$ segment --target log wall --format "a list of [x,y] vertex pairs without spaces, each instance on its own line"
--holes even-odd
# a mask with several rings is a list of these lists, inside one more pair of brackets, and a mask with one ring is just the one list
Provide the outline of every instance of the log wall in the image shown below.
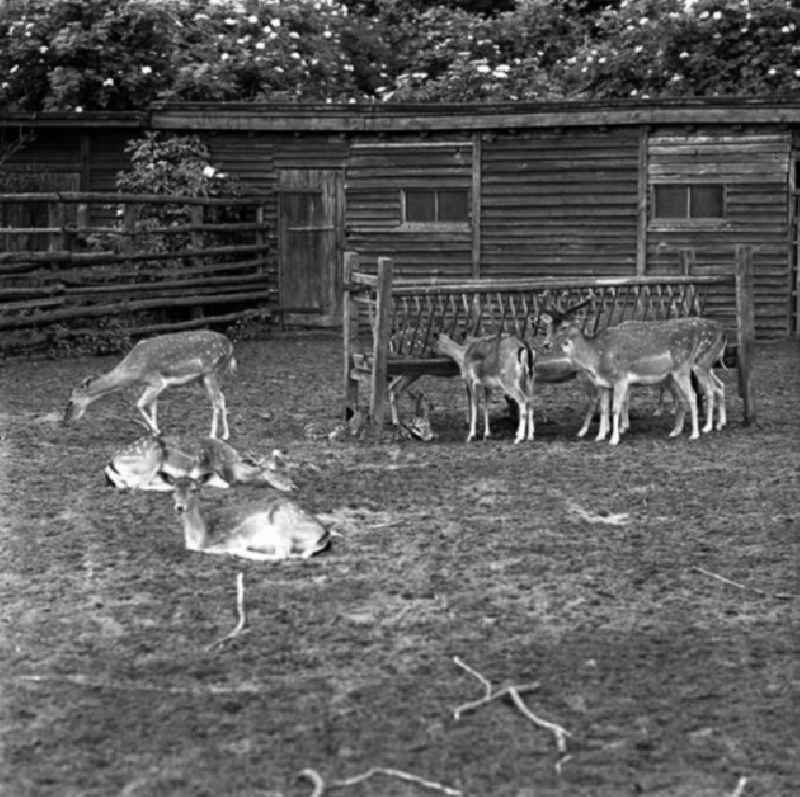
[[402,224],[401,191],[408,188],[472,189],[473,147],[471,138],[458,139],[448,135],[447,140],[408,139],[382,140],[358,138],[351,143],[346,173],[346,248],[358,251],[366,267],[374,267],[379,256],[390,254],[394,260],[396,271],[404,276],[434,276],[468,278],[472,272],[472,232],[469,223],[427,227]]
[[759,336],[776,337],[789,334],[790,308],[787,293],[790,277],[790,264],[787,243],[789,232],[788,182],[791,135],[786,133],[764,135],[746,131],[737,132],[728,128],[721,131],[712,129],[691,134],[668,130],[657,131],[648,136],[647,155],[648,186],[664,183],[723,184],[725,192],[725,217],[718,220],[664,222],[652,219],[652,194],[648,191],[647,273],[680,273],[680,264],[674,253],[690,246],[694,252],[692,270],[696,273],[716,273],[732,268],[734,247],[738,244],[754,245],[755,311]]
[[636,262],[639,135],[636,130],[607,132],[569,130],[559,133],[548,131],[503,135],[483,143],[481,245],[481,276],[491,277],[586,275],[632,275],[636,273]]

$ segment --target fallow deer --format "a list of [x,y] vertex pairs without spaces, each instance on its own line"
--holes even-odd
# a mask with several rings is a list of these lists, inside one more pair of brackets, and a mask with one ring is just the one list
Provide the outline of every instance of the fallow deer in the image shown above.
[[491,388],[496,387],[501,389],[519,405],[519,421],[514,443],[534,439],[533,398],[535,353],[529,345],[513,335],[500,334],[489,338],[472,339],[463,345],[457,343],[444,332],[438,336],[438,351],[453,358],[459,368],[466,387],[470,414],[470,425],[467,441],[475,440],[477,433],[477,418],[479,394],[483,392],[484,426],[484,438],[490,438],[488,407]]
[[328,548],[333,532],[318,519],[289,499],[277,497],[224,507],[205,512],[201,511],[199,494],[203,480],[184,478],[174,481],[174,507],[183,525],[185,545],[188,550],[212,554],[226,554],[259,561],[271,561],[296,558],[305,559]]
[[188,445],[171,437],[149,436],[139,439],[117,451],[105,468],[106,483],[119,488],[165,491],[173,490],[172,481],[179,478],[203,479],[209,486],[225,488],[235,484],[249,484],[267,486],[285,492],[296,490],[296,485],[281,466],[282,453],[276,449],[269,457],[259,458],[243,456],[227,443],[216,438],[205,438],[197,444]]
[[206,330],[161,335],[139,341],[122,361],[110,371],[97,377],[89,377],[72,391],[64,415],[64,424],[80,419],[84,414],[89,404],[110,393],[134,385],[143,384],[146,389],[136,404],[152,434],[159,434],[157,419],[157,398],[167,387],[202,380],[212,403],[211,437],[216,437],[220,421],[222,429],[222,439],[229,437],[226,402],[219,383],[224,372],[234,372],[236,365],[231,341],[223,334]]

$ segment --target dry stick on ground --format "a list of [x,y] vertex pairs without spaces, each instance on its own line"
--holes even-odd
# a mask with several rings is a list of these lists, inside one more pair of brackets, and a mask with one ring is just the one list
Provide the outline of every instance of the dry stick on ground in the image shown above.
[[741,797],[744,791],[747,781],[747,777],[741,776],[734,790],[729,797]]
[[472,710],[492,700],[508,695],[517,708],[529,719],[536,724],[552,732],[556,737],[557,749],[562,753],[566,753],[566,740],[571,734],[559,725],[540,718],[531,712],[521,699],[520,693],[538,688],[539,682],[529,684],[508,686],[494,692],[491,682],[480,673],[455,656],[453,660],[455,664],[479,680],[484,686],[486,693],[483,698],[460,705],[453,712],[454,719],[458,720],[464,711]]
[[695,565],[692,569],[703,574],[727,584],[743,590],[748,590],[756,593],[762,596],[785,600],[796,599],[800,598],[800,595],[791,593],[770,593],[761,589],[734,581],[718,574]]
[[331,781],[327,788],[323,779],[316,770],[306,768],[299,773],[299,777],[304,777],[312,781],[314,789],[310,797],[322,797],[326,788],[335,789],[358,784],[377,774],[382,774],[409,782],[415,783],[429,789],[437,791],[455,797],[461,797],[462,791],[429,780],[398,769],[378,767],[373,767],[365,772],[348,778]]
[[240,571],[237,575],[237,602],[238,622],[234,629],[225,636],[219,639],[207,646],[208,650],[221,646],[241,633],[245,631],[246,617],[244,602],[244,574]]

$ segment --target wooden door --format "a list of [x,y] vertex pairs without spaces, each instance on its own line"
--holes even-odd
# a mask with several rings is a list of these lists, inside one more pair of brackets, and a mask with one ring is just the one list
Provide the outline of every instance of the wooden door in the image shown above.
[[337,170],[299,169],[282,169],[279,175],[279,268],[280,305],[288,315],[304,314],[306,322],[314,324],[335,324],[338,320],[341,288],[344,197],[343,174]]

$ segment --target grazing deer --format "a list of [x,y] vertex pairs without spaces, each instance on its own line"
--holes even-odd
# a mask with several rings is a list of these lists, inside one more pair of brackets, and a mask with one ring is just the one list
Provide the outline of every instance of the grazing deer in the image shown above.
[[[430,419],[430,414],[434,405],[421,393],[414,393],[407,388],[418,378],[418,376],[402,376],[390,377],[387,389],[391,412],[392,424],[399,435],[420,440],[424,442],[429,442],[436,439],[437,435],[433,430]],[[398,408],[399,398],[406,391],[414,402],[414,414],[409,421],[401,421]]]
[[[597,440],[604,439],[608,431],[608,407],[613,391],[613,426],[610,443],[616,446],[619,442],[621,417],[631,384],[657,384],[669,378],[690,410],[692,425],[691,440],[699,438],[697,403],[691,384],[691,374],[694,369],[702,370],[698,363],[703,336],[699,325],[677,324],[673,322],[632,322],[605,329],[592,338],[585,336],[578,323],[568,323],[561,332],[562,349],[571,359],[577,368],[582,369],[601,392],[601,420]],[[676,416],[676,424],[669,436],[677,436],[682,432],[684,411],[680,410]]]
[[453,358],[458,366],[466,386],[470,415],[470,426],[467,442],[477,437],[477,419],[479,392],[483,392],[484,424],[484,438],[490,438],[488,407],[491,387],[498,387],[518,403],[519,409],[519,421],[514,443],[518,443],[527,437],[528,441],[534,439],[533,398],[535,353],[529,345],[515,336],[499,334],[490,338],[471,339],[464,345],[457,344],[445,332],[438,336],[438,351]]
[[185,545],[188,550],[214,554],[227,554],[255,560],[268,561],[295,558],[307,558],[328,548],[332,534],[331,530],[292,501],[285,498],[270,498],[216,510],[205,514],[201,511],[199,495],[202,480],[182,478],[173,482],[175,511],[180,515],[184,531]]
[[251,484],[269,486],[284,492],[291,492],[297,488],[292,479],[280,470],[281,452],[276,449],[271,456],[259,459],[249,456],[243,457],[230,445],[216,438],[206,438],[194,449],[182,445],[172,437],[147,436],[139,439],[117,451],[105,469],[106,483],[114,487],[146,490],[169,491],[173,489],[172,481],[179,478],[203,479],[208,486],[226,488],[235,484]]
[[159,434],[157,422],[157,398],[169,386],[185,384],[195,380],[202,380],[212,402],[212,417],[211,436],[216,437],[220,420],[223,440],[229,437],[226,403],[219,383],[224,371],[233,372],[236,366],[232,344],[226,336],[216,332],[204,330],[175,333],[148,338],[138,342],[124,359],[110,371],[97,377],[89,377],[78,387],[73,390],[64,413],[64,424],[82,418],[89,404],[110,393],[137,384],[143,384],[146,389],[136,404],[149,429],[155,434]]

